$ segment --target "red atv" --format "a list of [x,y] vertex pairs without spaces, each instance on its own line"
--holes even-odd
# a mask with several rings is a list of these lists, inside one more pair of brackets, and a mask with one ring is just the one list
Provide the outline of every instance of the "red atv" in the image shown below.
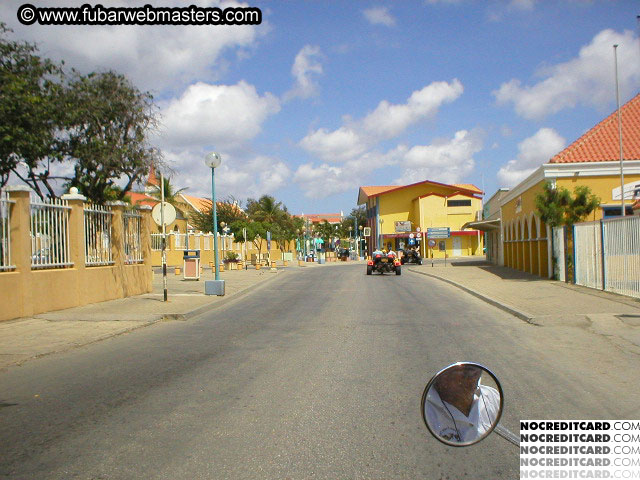
[[396,276],[401,274],[401,263],[397,258],[395,254],[391,252],[387,254],[377,251],[373,253],[372,259],[367,261],[367,275],[371,275],[375,271],[381,274],[395,272]]

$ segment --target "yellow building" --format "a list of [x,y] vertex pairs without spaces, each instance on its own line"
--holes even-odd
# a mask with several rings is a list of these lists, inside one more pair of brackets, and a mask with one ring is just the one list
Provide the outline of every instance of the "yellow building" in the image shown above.
[[[482,191],[473,185],[448,185],[427,180],[404,186],[364,186],[359,188],[358,205],[366,205],[367,225],[371,230],[371,235],[367,239],[367,251],[370,256],[375,247],[399,250],[409,246],[412,239],[421,238],[419,246],[424,259],[432,254],[435,259],[456,256],[482,255],[482,236],[478,230],[463,230],[462,226],[466,223],[480,218],[482,209]],[[433,248],[429,248],[428,239],[424,239],[429,228],[450,228],[450,238],[433,239]]]
[[[622,215],[620,153],[617,112],[614,112],[566,148],[540,167],[526,179],[506,194],[501,200],[501,210],[504,265],[544,277],[552,277],[551,231],[536,214],[535,198],[547,181],[558,187],[566,187],[571,193],[577,186],[586,185],[601,199],[601,205],[586,221]],[[634,196],[640,191],[640,96],[639,94],[621,108],[623,147],[624,199],[626,214],[631,215]]]

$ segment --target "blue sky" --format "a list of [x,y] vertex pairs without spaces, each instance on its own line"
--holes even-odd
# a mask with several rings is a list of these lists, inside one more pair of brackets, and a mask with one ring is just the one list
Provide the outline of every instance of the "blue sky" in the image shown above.
[[[359,186],[411,183],[428,179],[446,183],[474,183],[490,196],[500,187],[513,186],[615,109],[613,44],[617,43],[622,102],[638,93],[640,84],[640,44],[638,40],[640,1],[500,1],[430,0],[393,2],[343,1],[322,2],[256,1],[239,5],[259,7],[263,13],[262,26],[118,26],[21,26],[14,15],[21,1],[10,1],[0,6],[0,18],[13,28],[15,37],[39,43],[41,53],[84,71],[114,69],[128,75],[139,88],[154,93],[162,116],[162,129],[152,140],[175,172],[172,182],[193,195],[210,195],[209,173],[202,160],[207,151],[220,151],[224,163],[216,172],[217,195],[244,199],[269,193],[285,203],[292,213],[349,212],[355,205]],[[232,6],[238,3],[207,1],[154,3],[150,2],[101,2],[106,6],[183,6],[192,3],[202,6]],[[80,6],[83,2],[48,1],[37,6]]]

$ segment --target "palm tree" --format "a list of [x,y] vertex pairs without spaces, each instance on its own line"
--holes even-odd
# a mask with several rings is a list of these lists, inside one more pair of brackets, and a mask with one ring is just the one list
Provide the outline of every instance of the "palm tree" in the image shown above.
[[257,200],[258,201],[251,199],[247,200],[247,213],[252,220],[268,223],[278,223],[288,213],[286,207],[283,206],[282,202],[278,202],[274,197],[268,195],[264,195]]
[[[171,183],[169,178],[165,177],[163,178],[164,188],[164,201],[171,204],[175,206],[178,203],[177,196],[188,188],[183,188],[176,191],[174,187]],[[161,199],[161,190],[159,189],[151,194],[151,196],[159,200]]]

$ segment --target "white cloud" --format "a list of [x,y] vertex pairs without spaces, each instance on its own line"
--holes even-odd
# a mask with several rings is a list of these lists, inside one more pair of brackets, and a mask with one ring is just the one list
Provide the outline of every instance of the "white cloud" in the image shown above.
[[305,192],[305,196],[309,198],[324,198],[331,195],[348,191],[353,189],[358,183],[356,172],[349,171],[346,167],[339,167],[325,164],[315,167],[311,164],[304,164],[299,166],[293,178],[294,182],[298,183]]
[[305,45],[296,56],[291,71],[296,81],[294,87],[283,96],[286,101],[296,97],[307,98],[318,94],[318,86],[313,77],[315,75],[319,75],[323,73],[323,68],[319,60],[322,56],[320,48],[316,46]]
[[413,92],[405,104],[395,105],[390,103],[385,100],[381,101],[377,108],[363,119],[362,126],[367,135],[386,139],[395,137],[411,125],[421,120],[435,115],[442,104],[454,101],[463,93],[463,85],[455,78],[452,83],[442,82],[434,82],[420,90]]
[[613,71],[614,67],[613,44],[619,44],[618,57],[620,88],[622,97],[628,97],[640,81],[640,59],[637,54],[637,37],[630,31],[619,33],[612,30],[604,30],[596,35],[591,42],[580,50],[578,57],[567,62],[543,69],[539,72],[545,79],[531,86],[523,86],[520,80],[514,79],[502,84],[494,94],[499,104],[513,104],[516,112],[524,118],[539,119],[567,108],[572,108],[579,104],[603,109],[610,105],[614,97]]
[[365,152],[368,147],[367,143],[357,131],[347,127],[342,127],[331,132],[323,128],[311,133],[300,141],[300,146],[306,150],[329,162],[343,162],[360,155]]
[[400,134],[410,126],[426,118],[432,117],[444,103],[452,102],[462,94],[464,86],[455,78],[451,83],[443,82],[434,82],[418,91],[413,92],[406,103],[397,105],[392,104],[385,100],[381,101],[375,110],[359,121],[350,121],[336,130],[332,131],[322,128],[310,133],[300,141],[300,146],[327,162],[344,162],[355,158],[375,146],[378,142],[392,138]]
[[[292,174],[288,166],[279,159],[260,155],[255,156],[247,155],[235,155],[221,150],[222,164],[216,169],[215,176],[217,198],[224,198],[231,195],[239,199],[244,199],[248,197],[258,197],[264,194],[274,194],[289,183]],[[171,180],[173,184],[188,188],[186,194],[195,196],[210,197],[211,193],[211,178],[210,169],[204,165],[205,149],[186,149],[165,151],[165,159],[175,172]]]
[[[99,70],[114,69],[127,75],[140,90],[164,90],[182,86],[204,77],[215,80],[221,76],[215,72],[225,69],[224,54],[229,51],[251,50],[269,29],[267,21],[258,26],[105,26],[93,25],[61,26],[24,26],[17,21],[16,12],[19,6],[25,2],[21,0],[9,0],[0,4],[0,15],[15,32],[15,37],[39,43],[41,54],[57,60],[64,59],[67,66],[74,67],[83,72]],[[217,6],[223,8],[248,4],[229,1],[205,0],[197,3],[200,7]],[[151,2],[145,0],[123,2],[109,1],[100,2],[106,7],[121,6],[140,7]],[[68,0],[48,0],[45,5],[52,7],[71,7]]]
[[566,143],[565,139],[558,134],[554,129],[548,128],[542,128],[531,137],[527,138],[518,144],[518,154],[516,158],[511,160],[498,171],[498,180],[502,186],[512,187],[518,184],[565,147]]
[[536,1],[534,0],[512,0],[509,4],[508,8],[516,10],[525,11],[533,11]]
[[266,119],[280,110],[280,104],[277,98],[268,93],[260,97],[254,86],[242,81],[235,85],[212,85],[199,82],[188,87],[181,97],[172,100],[164,105],[161,111],[163,129],[159,141],[164,147],[196,147],[213,146],[217,149],[240,149],[244,143],[259,134]]
[[390,14],[387,7],[373,7],[363,11],[365,18],[373,25],[382,25],[391,27],[395,25],[396,21],[394,17]]
[[470,131],[460,130],[450,139],[439,140],[430,145],[408,147],[402,144],[385,153],[369,152],[347,161],[339,166],[324,163],[316,167],[309,163],[299,167],[294,176],[294,180],[305,192],[305,196],[312,198],[323,198],[333,194],[353,191],[363,184],[372,172],[381,168],[387,168],[389,172],[400,172],[401,176],[392,180],[389,175],[389,183],[398,184],[409,184],[429,179],[446,183],[457,183],[472,172],[475,164],[473,155],[483,149],[483,133],[479,130]]
[[429,179],[445,183],[457,183],[473,171],[475,163],[473,155],[483,149],[482,132],[461,130],[455,133],[454,137],[450,139],[437,141],[430,145],[412,147],[403,154],[400,164],[403,168],[402,175],[392,182],[398,184],[409,184]]

